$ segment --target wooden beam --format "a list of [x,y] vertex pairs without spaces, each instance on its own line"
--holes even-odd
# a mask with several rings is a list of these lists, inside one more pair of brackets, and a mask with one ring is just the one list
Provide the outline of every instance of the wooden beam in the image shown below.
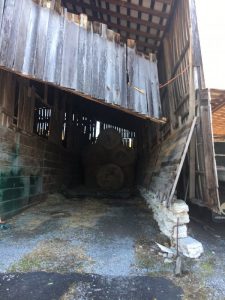
[[4,70],[17,75],[21,77],[22,78],[24,78],[37,81],[38,82],[44,83],[57,88],[60,90],[67,92],[74,95],[77,95],[85,99],[102,105],[108,107],[125,112],[126,113],[137,117],[138,118],[148,121],[151,121],[157,124],[161,125],[167,123],[167,119],[165,118],[159,118],[151,117],[147,115],[136,112],[131,109],[122,107],[122,106],[109,103],[106,102],[83,93],[72,89],[63,87],[51,82],[46,82],[29,75],[26,75],[17,71],[13,71],[10,69],[3,66],[0,66],[0,70]]
[[165,4],[172,5],[173,0],[156,0],[156,2],[159,2]]
[[137,35],[139,36],[143,36],[150,39],[156,40],[160,40],[162,39],[158,36],[151,34],[147,32],[144,32],[133,29],[123,26],[117,24],[111,23],[112,24],[107,24],[107,25],[112,28],[110,29],[115,29],[127,32],[131,34]]
[[196,172],[196,133],[194,130],[193,135],[190,143],[189,158],[189,199],[193,199],[196,198],[196,180],[195,176]]
[[154,45],[152,45],[148,43],[139,41],[135,41],[137,46],[138,48],[138,46],[150,49],[150,50],[155,51],[159,48],[158,47]]
[[105,0],[105,2],[110,4],[119,5],[128,9],[130,9],[142,12],[148,14],[155,15],[153,16],[158,16],[160,18],[167,18],[169,17],[169,13],[162,12],[142,6],[140,6],[136,4],[126,2],[119,0]]
[[177,62],[172,71],[172,74],[171,78],[172,78],[176,75],[177,71],[185,56],[187,52],[190,47],[190,43],[191,42],[187,41],[185,46],[181,53],[181,54]]
[[[117,18],[119,17],[121,19],[138,24],[146,26],[148,26],[151,28],[152,28],[163,31],[164,29],[165,31],[166,26],[159,24],[155,24],[157,23],[150,22],[127,15],[119,14],[116,12],[112,11],[99,7],[93,8],[88,4],[84,3],[81,1],[75,1],[77,2],[73,5],[75,6],[79,6],[84,8],[89,9],[96,12],[100,12],[104,14],[110,15]],[[101,22],[108,23],[104,21],[103,21]],[[109,24],[113,24],[115,23],[111,23]]]

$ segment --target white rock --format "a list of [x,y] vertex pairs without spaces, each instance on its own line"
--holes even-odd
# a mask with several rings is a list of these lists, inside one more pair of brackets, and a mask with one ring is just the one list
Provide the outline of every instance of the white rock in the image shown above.
[[168,258],[165,258],[164,261],[165,264],[169,264],[173,263],[173,260]]
[[[180,225],[182,226],[178,226],[178,238],[183,238],[187,237],[187,226],[185,225]],[[173,239],[177,239],[177,227],[174,227],[173,238]]]
[[190,237],[185,237],[187,238],[180,238],[178,242],[178,248],[181,253],[186,256],[192,258],[197,258],[204,252],[202,244],[198,241]]
[[189,212],[189,208],[187,204],[182,200],[177,200],[172,204],[171,209],[175,214],[183,213],[184,212]]

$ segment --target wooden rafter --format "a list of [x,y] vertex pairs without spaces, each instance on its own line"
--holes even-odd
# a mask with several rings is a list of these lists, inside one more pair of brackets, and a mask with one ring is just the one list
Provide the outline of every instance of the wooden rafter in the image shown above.
[[103,0],[107,3],[117,5],[121,5],[119,6],[142,12],[148,14],[164,18],[168,18],[169,16],[169,14],[164,12],[159,11],[149,8],[135,4],[127,2],[126,2],[119,0]]
[[[81,12],[88,15],[89,20],[105,23],[109,29],[116,31],[121,34],[121,40],[134,39],[139,51],[147,53],[151,51],[155,53],[159,47],[167,25],[173,4],[174,0],[152,0],[150,7],[144,6],[143,0],[136,1],[130,0],[125,1],[123,0],[91,0],[87,1],[77,0],[62,0],[62,4],[67,7],[70,12],[80,13]],[[73,6],[73,11],[70,10]],[[162,4],[159,6],[156,4]]]

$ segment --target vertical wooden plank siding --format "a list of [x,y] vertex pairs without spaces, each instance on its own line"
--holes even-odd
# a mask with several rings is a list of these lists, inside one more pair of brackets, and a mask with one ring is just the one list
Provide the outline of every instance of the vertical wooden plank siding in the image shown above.
[[47,45],[47,32],[48,28],[49,16],[50,11],[48,9],[42,8],[44,9],[40,9],[39,16],[37,23],[37,38],[35,54],[34,61],[33,76],[37,78],[43,78],[44,76],[44,70],[46,53]]
[[[0,6],[0,65],[23,75],[69,89],[99,101],[129,110],[156,119],[161,118],[161,111],[158,82],[157,63],[154,59],[137,53],[134,41],[132,48],[121,42],[119,34],[108,29],[106,25],[95,22],[90,23],[85,15],[76,16],[71,14],[61,15],[54,10],[41,7],[31,0],[5,0],[4,11],[2,0]],[[127,73],[129,78],[129,85],[127,81]]]
[[1,0],[0,3],[0,29],[1,31],[2,20],[3,12],[5,4],[5,0]]
[[161,96],[163,111],[167,110],[168,104],[168,98],[169,96],[170,108],[168,115],[170,118],[171,132],[185,122],[189,122],[188,118],[189,112],[189,75],[190,33],[190,27],[189,2],[185,0],[176,1],[176,6],[174,9],[173,17],[164,39],[161,51],[161,56],[163,60],[163,64],[160,64],[160,73],[166,73],[166,77],[162,76],[163,84],[168,82],[175,77],[177,78],[161,88]]
[[5,65],[6,67],[8,63],[7,59],[8,57],[7,56],[10,42],[11,32],[12,28],[13,30],[14,18],[15,18],[14,13],[14,8],[16,4],[16,1],[14,0],[6,0],[5,3],[2,19],[1,27],[0,42],[0,49],[2,50],[0,56],[0,65]]

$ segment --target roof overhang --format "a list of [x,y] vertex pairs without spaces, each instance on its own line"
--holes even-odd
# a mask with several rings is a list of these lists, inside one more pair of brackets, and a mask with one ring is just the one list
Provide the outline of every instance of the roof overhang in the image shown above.
[[118,32],[123,40],[132,39],[136,41],[138,51],[145,53],[153,52],[157,52],[161,44],[168,22],[173,10],[174,0],[62,0],[62,5],[66,7],[68,11],[77,14],[86,14],[91,21],[97,21],[101,23],[107,24],[108,28],[116,32]]

